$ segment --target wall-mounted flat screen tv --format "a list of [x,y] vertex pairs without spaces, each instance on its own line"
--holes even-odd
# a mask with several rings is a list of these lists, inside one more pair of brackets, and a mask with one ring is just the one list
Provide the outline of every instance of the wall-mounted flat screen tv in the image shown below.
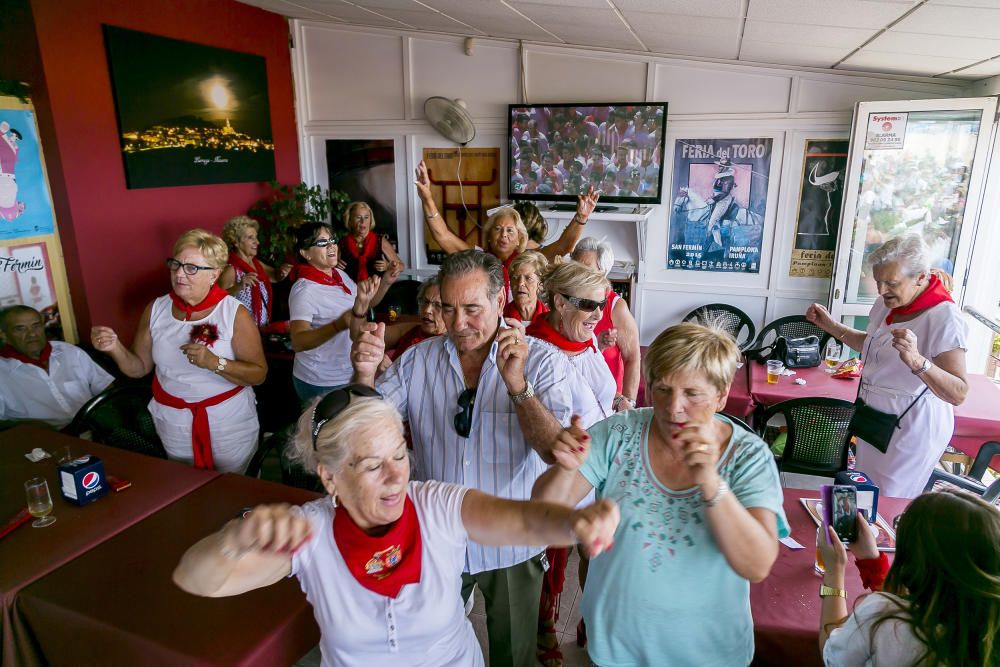
[[603,204],[661,204],[663,176],[661,165],[664,153],[667,102],[635,102],[631,103],[508,105],[509,132],[508,189],[510,199],[573,202],[592,186]]

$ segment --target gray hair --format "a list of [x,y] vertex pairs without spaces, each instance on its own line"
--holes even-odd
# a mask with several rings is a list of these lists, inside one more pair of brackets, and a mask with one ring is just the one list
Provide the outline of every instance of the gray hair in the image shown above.
[[600,288],[604,293],[611,287],[605,275],[598,271],[576,261],[569,261],[547,266],[542,275],[543,284],[545,289],[545,303],[550,309],[554,309],[554,299],[556,294],[579,296],[579,290]]
[[374,397],[361,397],[352,395],[348,406],[335,417],[323,425],[316,439],[316,449],[313,448],[313,417],[315,409],[322,398],[311,400],[298,420],[296,433],[288,456],[289,460],[300,465],[309,472],[315,472],[320,462],[332,471],[340,470],[350,457],[353,443],[364,441],[385,432],[390,423],[403,436],[402,418],[392,402]]
[[929,250],[922,238],[916,234],[908,234],[892,238],[873,251],[867,260],[873,268],[880,265],[891,262],[898,262],[906,274],[910,276],[916,276],[922,273],[927,273],[930,269]]
[[6,329],[8,325],[8,320],[13,316],[19,314],[32,313],[37,316],[44,326],[44,318],[38,310],[29,306],[21,304],[16,304],[0,310],[0,329]]
[[440,273],[433,276],[421,283],[417,293],[417,298],[418,302],[423,300],[428,290],[434,287],[440,288]]
[[571,259],[576,259],[578,252],[594,252],[597,257],[598,268],[603,272],[605,276],[609,274],[614,265],[614,254],[610,244],[605,241],[597,239],[593,237],[583,237],[577,244],[571,255]]
[[442,263],[439,274],[442,285],[446,278],[458,277],[479,271],[486,273],[488,280],[488,299],[493,300],[504,287],[503,265],[494,255],[478,250],[465,250],[448,255]]

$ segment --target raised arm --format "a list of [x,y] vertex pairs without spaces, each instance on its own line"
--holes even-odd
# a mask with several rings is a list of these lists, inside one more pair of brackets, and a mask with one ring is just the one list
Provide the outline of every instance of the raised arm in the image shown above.
[[968,386],[966,375],[966,357],[964,349],[958,348],[942,353],[931,359],[924,357],[919,350],[919,342],[913,330],[903,328],[892,329],[894,348],[899,352],[901,361],[913,372],[918,374],[920,378],[936,396],[953,405],[961,405],[967,396]]
[[144,311],[135,334],[131,350],[124,346],[113,329],[103,326],[93,326],[91,333],[91,342],[95,349],[108,354],[115,362],[124,375],[133,378],[140,378],[149,374],[153,370],[152,343],[149,326],[152,303],[150,303]]
[[292,512],[290,505],[281,504],[256,506],[245,519],[234,519],[217,532],[201,540],[186,551],[173,574],[173,582],[187,593],[207,597],[222,597],[236,595],[276,583],[290,574],[293,553],[312,537],[309,523],[304,517]]
[[425,162],[421,161],[417,169],[415,182],[418,194],[421,200],[425,220],[434,240],[448,254],[470,249],[470,245],[451,231],[438,211],[430,189],[430,180]]
[[834,320],[827,309],[818,303],[814,303],[807,309],[806,316],[807,320],[814,324],[827,333],[856,351],[862,352],[867,335],[865,331],[855,329]]
[[599,193],[595,192],[592,185],[586,194],[579,194],[576,213],[557,240],[551,244],[542,247],[538,250],[551,262],[557,257],[572,253],[582,234],[589,217],[593,213],[599,199]]
[[620,520],[619,508],[612,501],[605,499],[580,510],[553,503],[530,501],[516,501],[495,497],[470,489],[463,498],[462,519],[470,539],[480,544],[501,546],[508,545],[566,546],[580,543],[589,557],[593,558],[612,546],[614,535]]

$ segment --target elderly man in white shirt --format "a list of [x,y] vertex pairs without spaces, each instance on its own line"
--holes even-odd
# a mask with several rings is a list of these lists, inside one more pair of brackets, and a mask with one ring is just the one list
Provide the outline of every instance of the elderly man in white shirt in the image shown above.
[[[495,495],[518,500],[528,500],[534,482],[558,456],[571,454],[554,449],[561,424],[568,424],[573,406],[568,384],[580,381],[565,355],[525,334],[520,321],[500,319],[505,303],[502,265],[494,256],[471,249],[448,256],[441,268],[441,302],[447,335],[428,339],[408,349],[374,385],[374,374],[384,350],[384,325],[367,324],[351,350],[356,382],[376,386],[385,399],[394,403],[409,423],[413,439],[417,479],[457,483]],[[477,583],[486,600],[491,666],[534,664],[537,615],[543,569],[541,549],[530,547],[486,547],[472,543],[468,545],[462,595],[467,597]]]
[[59,341],[47,342],[41,314],[30,306],[17,305],[0,312],[0,322],[6,341],[0,353],[0,422],[28,421],[43,422],[58,430],[70,424],[78,410],[89,400],[110,385],[114,378],[98,366],[86,353],[76,346]]

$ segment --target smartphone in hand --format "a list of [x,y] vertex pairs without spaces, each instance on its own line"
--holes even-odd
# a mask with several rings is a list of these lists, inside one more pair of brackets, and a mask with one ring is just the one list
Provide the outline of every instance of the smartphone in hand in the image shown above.
[[847,485],[835,485],[831,487],[830,522],[841,541],[847,543],[851,543],[857,540],[857,499],[855,487]]

